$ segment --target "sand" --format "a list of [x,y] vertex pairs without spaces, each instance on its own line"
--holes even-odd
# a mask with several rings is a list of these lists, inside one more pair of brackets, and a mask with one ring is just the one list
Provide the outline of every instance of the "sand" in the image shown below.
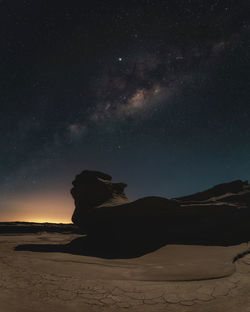
[[[71,254],[66,252],[53,252],[53,245],[58,246],[66,244],[80,236],[76,234],[44,233],[0,235],[0,312],[28,312],[51,311],[55,312],[94,311],[169,311],[201,312],[232,311],[250,312],[250,255],[246,255],[233,263],[233,258],[249,249],[247,243],[226,247],[218,246],[168,245],[141,257],[129,259],[105,259],[98,257]],[[29,244],[26,250],[15,250],[16,246]],[[41,244],[43,251],[36,251]]]

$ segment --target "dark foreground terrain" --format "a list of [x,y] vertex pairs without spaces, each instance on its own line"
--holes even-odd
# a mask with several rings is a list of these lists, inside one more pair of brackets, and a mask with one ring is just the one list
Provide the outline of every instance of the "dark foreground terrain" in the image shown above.
[[30,312],[121,311],[135,311],[222,312],[250,312],[250,186],[247,181],[240,180],[218,185],[202,192],[180,198],[171,199],[156,197],[146,197],[133,201],[129,200],[124,192],[125,183],[112,183],[111,176],[95,171],[83,171],[73,182],[72,194],[75,201],[75,210],[72,217],[74,224],[24,223],[26,222],[0,223],[0,312]]
[[169,244],[156,250],[137,257],[127,258],[119,258],[119,245],[114,256],[107,257],[107,252],[100,247],[90,243],[84,235],[77,234],[75,226],[69,225],[14,223],[0,225],[1,232],[0,239],[0,312],[18,312],[51,311],[55,312],[92,311],[158,311],[213,312],[225,310],[229,312],[239,311],[244,312],[250,311],[250,254],[248,257],[248,243],[243,243],[227,246],[212,246],[181,244]]

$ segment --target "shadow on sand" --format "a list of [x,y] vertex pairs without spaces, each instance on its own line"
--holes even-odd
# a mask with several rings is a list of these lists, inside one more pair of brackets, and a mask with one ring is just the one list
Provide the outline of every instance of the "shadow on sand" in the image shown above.
[[202,229],[195,231],[186,228],[184,232],[179,229],[168,233],[168,235],[161,236],[155,236],[149,235],[143,238],[136,239],[136,236],[128,236],[125,238],[110,237],[105,236],[91,237],[85,236],[79,237],[66,244],[23,244],[15,247],[15,251],[48,252],[58,252],[86,256],[98,257],[106,259],[126,259],[139,257],[156,250],[168,244],[196,245],[211,246],[231,246],[246,242],[250,240],[250,235],[249,231],[230,228],[214,231],[211,229],[211,231],[202,231]]
[[120,258],[126,259],[139,257],[143,255],[154,251],[166,245],[166,242],[162,241],[147,244],[143,243],[138,243],[130,241],[124,242],[126,241],[120,242],[99,240],[90,238],[86,236],[82,236],[72,240],[69,244],[25,244],[16,246],[14,250],[19,251],[46,252],[59,252],[85,256],[97,257],[107,259],[116,259]]

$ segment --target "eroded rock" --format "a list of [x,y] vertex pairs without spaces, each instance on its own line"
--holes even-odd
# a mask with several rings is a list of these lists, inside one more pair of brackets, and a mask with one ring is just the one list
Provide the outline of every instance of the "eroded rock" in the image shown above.
[[71,193],[75,201],[75,210],[72,217],[72,221],[82,229],[82,231],[92,236],[105,237],[109,236],[113,240],[122,239],[142,240],[153,239],[154,236],[162,237],[166,229],[166,220],[179,206],[176,200],[171,200],[159,197],[147,197],[134,201],[130,201],[124,193],[124,189],[127,185],[124,183],[113,183],[111,176],[105,174],[100,172],[92,171],[83,171],[79,176],[78,174],[73,182],[73,186]]
[[170,199],[159,197],[147,197],[132,201],[128,199],[124,191],[126,183],[112,183],[112,176],[99,172],[87,170],[76,176],[71,193],[75,201],[75,210],[71,220],[85,233],[92,237],[112,241],[121,240],[132,243],[140,243],[148,246],[156,242],[163,245],[167,243],[223,244],[225,245],[248,241],[250,237],[250,187],[248,183],[239,180],[228,183],[218,185],[203,192],[175,199]]

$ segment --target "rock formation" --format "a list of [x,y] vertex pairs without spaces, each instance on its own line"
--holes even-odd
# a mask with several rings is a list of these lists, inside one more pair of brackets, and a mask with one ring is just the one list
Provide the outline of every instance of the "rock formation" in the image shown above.
[[82,229],[82,231],[92,237],[102,238],[108,240],[138,241],[152,240],[155,236],[160,237],[164,236],[166,220],[170,215],[174,213],[179,206],[176,200],[171,200],[158,197],[148,197],[133,201],[129,201],[124,192],[125,183],[112,183],[109,175],[99,172],[86,170],[76,177],[73,182],[73,186],[71,193],[75,201],[75,210],[72,217],[72,221]]
[[249,189],[248,181],[245,181],[238,180],[227,183],[225,183],[217,185],[209,189],[195,194],[182,197],[178,199],[183,202],[192,201],[196,201],[194,202],[201,201],[211,200],[215,201],[222,200],[222,198],[231,194],[235,194],[242,195],[242,192],[247,191],[248,193]]
[[88,236],[106,240],[149,244],[159,240],[162,244],[170,243],[203,243],[211,244],[216,243],[225,244],[246,241],[250,238],[250,186],[247,181],[243,182],[239,180],[228,183],[221,184],[202,192],[188,196],[172,199],[157,197],[145,197],[131,202],[124,193],[125,183],[113,183],[111,176],[101,172],[84,170],[81,174],[76,176],[71,193],[75,201],[75,210],[71,220]]

